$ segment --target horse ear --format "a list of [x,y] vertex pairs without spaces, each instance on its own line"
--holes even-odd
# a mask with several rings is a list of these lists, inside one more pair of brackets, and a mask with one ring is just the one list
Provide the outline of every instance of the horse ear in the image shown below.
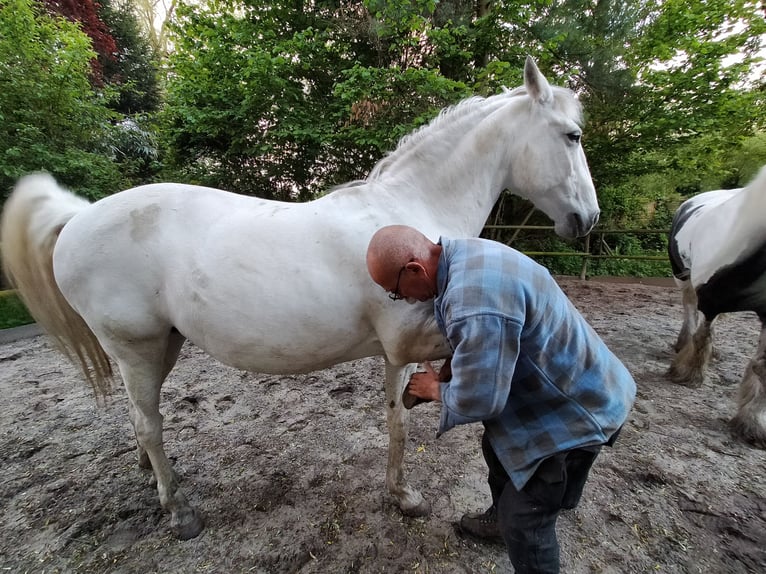
[[528,55],[525,62],[524,73],[524,81],[526,89],[531,98],[536,102],[543,105],[550,104],[553,100],[553,91],[546,78],[542,75],[533,59]]

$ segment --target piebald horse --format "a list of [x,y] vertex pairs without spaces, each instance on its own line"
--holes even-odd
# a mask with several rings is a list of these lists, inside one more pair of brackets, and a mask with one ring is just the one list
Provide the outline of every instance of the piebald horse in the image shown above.
[[362,357],[382,355],[385,359],[385,395],[390,442],[385,485],[406,515],[424,515],[431,509],[419,492],[407,484],[402,467],[408,415],[401,403],[402,390],[419,361],[447,357],[449,350],[436,325],[431,304],[396,305],[368,276],[365,260],[367,244],[376,229],[389,224],[411,224],[430,236],[478,236],[502,189],[528,198],[554,221],[557,234],[570,238],[587,234],[599,218],[598,203],[581,143],[581,107],[570,90],[551,86],[530,58],[526,59],[523,87],[486,98],[473,97],[444,110],[433,121],[402,139],[396,149],[379,162],[365,180],[348,183],[315,200],[300,204],[274,202],[209,188],[172,183],[146,185],[117,193],[92,204],[60,188],[50,176],[37,174],[20,179],[4,209],[2,224],[3,259],[8,273],[36,320],[82,368],[98,394],[110,391],[111,362],[117,364],[129,401],[129,412],[137,440],[139,464],[154,471],[161,506],[171,513],[171,528],[182,540],[197,536],[204,526],[199,512],[187,503],[163,447],[160,387],[176,361],[183,342],[188,340],[222,362],[243,370],[277,374],[307,372]]
[[705,192],[686,200],[675,213],[669,237],[669,254],[675,281],[682,291],[684,319],[675,347],[677,353],[668,372],[674,382],[697,388],[703,383],[706,369],[712,354],[713,324],[719,314],[753,310],[758,316],[762,325],[757,351],[748,364],[739,387],[738,410],[731,422],[732,431],[744,440],[761,448],[766,448],[766,166],[745,188]]

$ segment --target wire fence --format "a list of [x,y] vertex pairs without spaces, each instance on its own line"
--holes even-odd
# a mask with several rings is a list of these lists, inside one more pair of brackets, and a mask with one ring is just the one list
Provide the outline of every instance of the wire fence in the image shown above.
[[[607,235],[629,234],[638,236],[651,234],[668,236],[669,229],[594,229],[588,235],[584,237],[582,251],[531,251],[523,250],[523,253],[531,257],[572,257],[581,259],[580,279],[586,279],[590,262],[601,259],[644,260],[648,261],[669,262],[668,255],[623,254],[613,250],[604,238]],[[554,226],[539,226],[523,225],[487,225],[483,228],[488,231],[497,230],[513,231],[512,237],[503,243],[511,245],[523,231],[554,231]]]

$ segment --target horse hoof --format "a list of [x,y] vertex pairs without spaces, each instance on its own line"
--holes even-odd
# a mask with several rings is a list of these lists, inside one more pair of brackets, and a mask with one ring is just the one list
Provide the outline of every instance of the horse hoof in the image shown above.
[[189,540],[199,535],[204,528],[204,522],[199,512],[191,508],[190,510],[179,514],[179,516],[174,515],[171,521],[171,528],[175,536],[181,540]]
[[405,507],[401,507],[401,511],[405,516],[412,517],[421,517],[428,516],[431,512],[431,507],[427,500],[422,500],[417,505]]
[[697,388],[701,387],[704,381],[704,376],[694,373],[690,373],[683,369],[679,369],[674,366],[672,366],[666,373],[666,375],[673,383],[690,388]]
[[729,423],[730,428],[734,436],[755,448],[766,450],[766,434],[759,426],[755,425],[748,418],[735,416]]

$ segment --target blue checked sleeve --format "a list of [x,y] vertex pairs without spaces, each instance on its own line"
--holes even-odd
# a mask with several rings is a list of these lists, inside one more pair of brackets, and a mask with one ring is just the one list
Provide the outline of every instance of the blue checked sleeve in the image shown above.
[[460,319],[447,326],[447,337],[454,351],[452,362],[452,380],[441,385],[442,410],[438,436],[456,425],[488,420],[500,415],[506,405],[510,391],[512,377],[519,354],[522,325],[517,322],[499,314],[477,314]]

